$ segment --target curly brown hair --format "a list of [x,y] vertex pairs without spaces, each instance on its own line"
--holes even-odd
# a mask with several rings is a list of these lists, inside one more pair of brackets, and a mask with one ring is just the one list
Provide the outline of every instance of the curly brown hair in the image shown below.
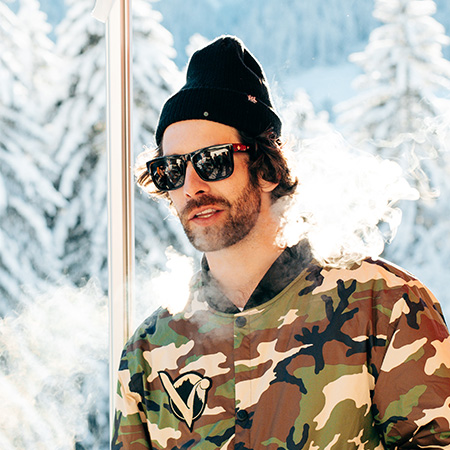
[[254,138],[249,136],[242,132],[239,132],[240,137],[243,144],[250,146],[249,157],[249,171],[252,182],[257,186],[259,179],[279,184],[271,193],[272,203],[278,199],[285,196],[291,196],[295,191],[299,181],[292,175],[286,155],[286,153],[283,149],[284,145],[280,138],[270,130],[269,130]]
[[[294,193],[298,183],[297,178],[293,177],[289,165],[285,152],[283,149],[284,145],[279,137],[270,130],[269,130],[256,137],[251,137],[240,131],[239,132],[241,143],[250,146],[248,166],[251,181],[253,185],[257,185],[260,179],[279,184],[271,193],[272,203],[283,196],[290,196]],[[168,193],[160,191],[154,186],[150,175],[147,170],[146,163],[150,160],[163,154],[161,146],[157,146],[154,150],[150,150],[146,146],[144,151],[138,155],[135,167],[136,182],[145,192],[157,197],[161,197],[170,200]]]

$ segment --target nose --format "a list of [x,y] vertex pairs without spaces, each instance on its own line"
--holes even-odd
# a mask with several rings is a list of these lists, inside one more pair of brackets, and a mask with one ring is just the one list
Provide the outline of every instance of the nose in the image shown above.
[[209,192],[210,188],[209,183],[201,179],[193,167],[191,162],[188,160],[186,168],[185,180],[183,188],[184,190],[184,195],[188,198],[193,198],[199,195]]

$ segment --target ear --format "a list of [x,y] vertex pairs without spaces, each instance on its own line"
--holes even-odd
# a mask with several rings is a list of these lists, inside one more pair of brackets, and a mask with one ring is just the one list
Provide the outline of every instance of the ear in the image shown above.
[[277,187],[279,183],[276,183],[265,180],[260,177],[259,178],[259,185],[262,192],[270,193],[271,192]]

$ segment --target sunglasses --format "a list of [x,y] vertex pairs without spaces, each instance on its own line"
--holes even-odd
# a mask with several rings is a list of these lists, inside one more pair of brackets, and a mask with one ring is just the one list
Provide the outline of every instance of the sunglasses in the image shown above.
[[216,145],[200,149],[184,155],[171,155],[158,157],[147,162],[147,169],[155,186],[162,191],[168,191],[178,189],[184,186],[187,162],[191,162],[195,171],[202,180],[209,182],[222,180],[231,176],[234,169],[234,152],[245,152],[249,150],[250,146],[239,144],[225,144],[221,145]]

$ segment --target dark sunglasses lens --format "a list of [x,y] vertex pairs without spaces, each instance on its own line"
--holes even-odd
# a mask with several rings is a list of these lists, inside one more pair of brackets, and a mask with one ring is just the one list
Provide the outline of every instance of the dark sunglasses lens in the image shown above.
[[200,177],[206,181],[216,181],[224,179],[230,176],[233,172],[233,157],[231,149],[228,147],[222,147],[214,149],[205,149],[193,155],[191,159],[196,171]]
[[161,190],[166,191],[180,188],[184,184],[185,174],[185,164],[183,160],[179,158],[170,158],[164,157],[149,164],[149,172],[156,187]]

